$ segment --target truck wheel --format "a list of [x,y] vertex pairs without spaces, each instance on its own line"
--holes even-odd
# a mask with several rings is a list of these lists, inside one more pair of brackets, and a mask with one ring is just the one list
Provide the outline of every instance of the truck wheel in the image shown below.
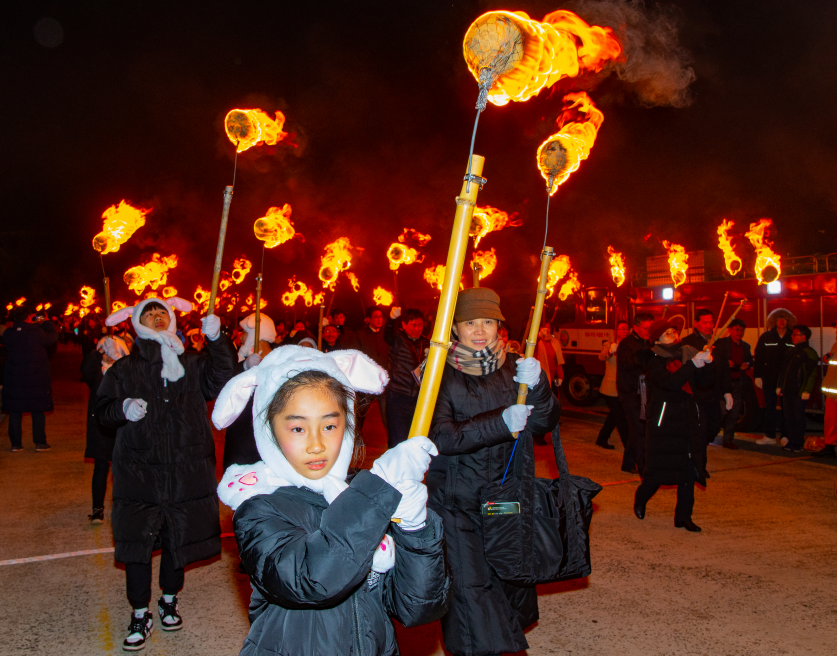
[[736,426],[736,431],[743,432],[757,432],[761,429],[763,420],[763,408],[761,408],[751,380],[748,375],[742,378],[742,408]]
[[584,370],[577,370],[570,373],[564,381],[562,386],[564,394],[571,404],[576,406],[583,407],[593,405],[597,399],[597,395],[594,387],[593,382]]

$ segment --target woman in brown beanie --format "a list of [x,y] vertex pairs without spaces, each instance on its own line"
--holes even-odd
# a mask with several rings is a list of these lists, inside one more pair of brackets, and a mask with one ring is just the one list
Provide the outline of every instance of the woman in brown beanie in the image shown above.
[[[454,318],[453,334],[429,436],[440,451],[427,472],[428,506],[442,517],[446,536],[446,555],[453,573],[449,613],[441,619],[446,649],[456,655],[486,655],[525,650],[528,646],[523,631],[538,619],[536,588],[522,588],[502,582],[488,565],[484,554],[481,527],[480,490],[485,484],[501,481],[515,444],[513,433],[519,432],[515,466],[534,472],[534,455],[532,435],[550,433],[558,423],[560,407],[536,358],[507,358],[497,331],[503,320],[498,294],[487,288],[472,288],[459,293]],[[516,405],[517,388],[520,381],[530,386],[526,405]]]

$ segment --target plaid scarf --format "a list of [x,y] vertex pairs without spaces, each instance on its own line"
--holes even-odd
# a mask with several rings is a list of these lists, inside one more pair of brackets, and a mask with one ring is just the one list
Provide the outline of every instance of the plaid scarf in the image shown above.
[[502,367],[505,361],[506,353],[498,337],[492,342],[478,352],[457,341],[452,342],[446,357],[446,362],[456,369],[470,375],[479,376],[485,375],[496,371]]

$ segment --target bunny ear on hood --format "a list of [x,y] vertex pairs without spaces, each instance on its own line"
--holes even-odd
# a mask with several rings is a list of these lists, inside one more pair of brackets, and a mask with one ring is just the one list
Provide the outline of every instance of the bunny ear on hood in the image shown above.
[[127,306],[111,314],[106,318],[105,323],[108,326],[114,326],[131,318],[134,310],[136,306]]

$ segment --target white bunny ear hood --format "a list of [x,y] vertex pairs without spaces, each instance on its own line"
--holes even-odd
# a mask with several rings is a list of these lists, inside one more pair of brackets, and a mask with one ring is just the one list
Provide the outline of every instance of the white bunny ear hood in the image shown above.
[[[177,381],[185,375],[185,370],[177,357],[185,351],[182,341],[176,334],[176,319],[173,308],[185,312],[191,311],[192,307],[191,302],[175,297],[164,300],[159,298],[152,297],[143,300],[133,307],[125,307],[109,315],[105,321],[106,325],[113,326],[124,321],[129,317],[138,337],[146,339],[160,343],[163,362],[161,377],[172,382]],[[152,302],[158,303],[167,309],[170,321],[167,330],[158,332],[141,324],[140,320],[145,307]]]
[[[239,363],[255,352],[255,312],[241,320],[240,325],[245,332],[246,336],[238,352]],[[260,340],[264,340],[270,342],[275,342],[277,335],[274,322],[270,317],[263,313],[260,313]]]
[[[242,412],[253,394],[253,427],[257,448],[263,460],[255,465],[234,465],[228,468],[218,488],[219,499],[234,510],[246,499],[257,494],[269,494],[277,488],[285,486],[305,487],[323,494],[329,504],[347,487],[346,479],[354,448],[354,431],[346,429],[338,458],[325,478],[314,480],[305,478],[292,467],[273,440],[271,429],[266,422],[266,410],[278,390],[287,380],[304,371],[313,370],[322,371],[354,390],[374,394],[381,393],[389,380],[387,373],[363,353],[353,350],[342,350],[325,354],[313,349],[290,345],[276,348],[256,366],[230,380],[218,396],[212,415],[213,424],[219,429],[228,427]],[[354,404],[350,400],[350,411],[354,412]]]

